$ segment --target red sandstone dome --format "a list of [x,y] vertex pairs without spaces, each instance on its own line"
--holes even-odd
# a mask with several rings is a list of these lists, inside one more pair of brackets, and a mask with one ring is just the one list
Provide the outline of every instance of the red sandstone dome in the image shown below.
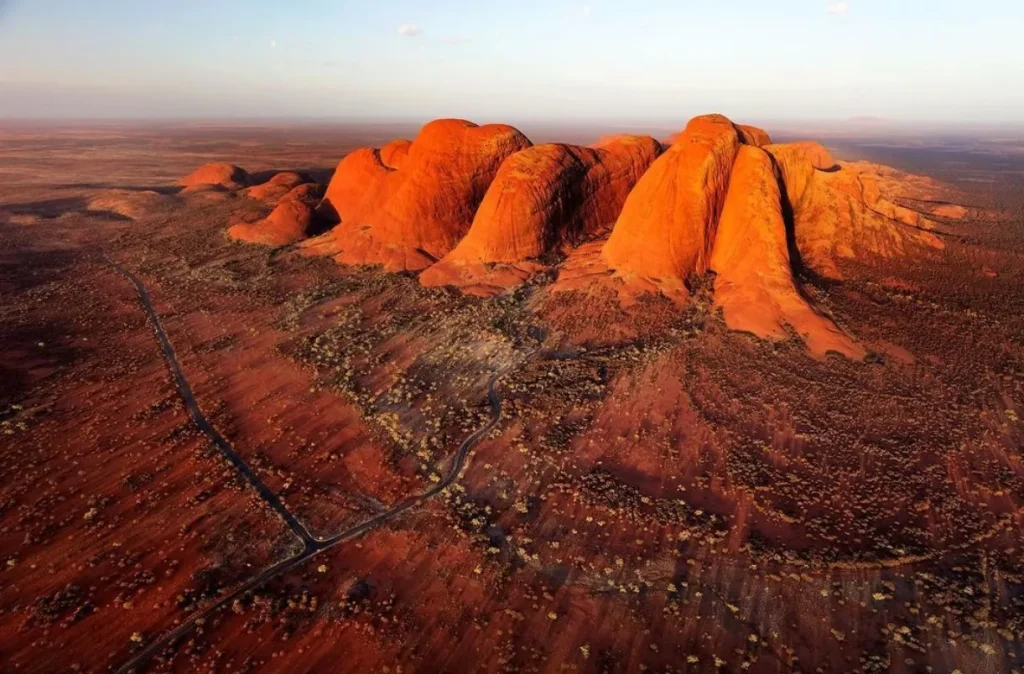
[[383,184],[383,178],[392,170],[383,164],[379,151],[372,148],[360,148],[345,156],[338,165],[330,182],[323,200],[317,210],[319,216],[329,223],[334,224],[344,221],[348,223],[359,219],[368,207],[376,207],[378,203],[378,192]]
[[817,313],[799,292],[794,280],[788,245],[779,178],[772,160],[766,152],[752,145],[739,148],[710,260],[711,269],[716,272],[714,302],[722,308],[726,324],[733,329],[751,332],[762,337],[782,339],[787,337],[787,327],[804,337],[810,350],[820,356],[831,350],[861,359],[865,351],[838,329],[833,322]]
[[[482,202],[469,231],[455,249],[421,275],[423,285],[460,285],[487,294],[521,282],[536,266],[527,262],[566,246],[571,246],[607,232],[614,223],[630,190],[660,153],[660,143],[648,136],[617,136],[600,140],[593,148],[559,144],[534,146],[513,154],[504,162]],[[497,267],[490,263],[508,263]]]
[[[772,143],[770,135],[764,130],[756,126],[737,124],[735,127],[741,144],[759,146],[764,146]],[[685,131],[670,135],[667,142],[670,145],[674,144],[682,135]],[[705,116],[708,117],[722,117],[719,115]]]
[[390,142],[380,149],[380,154],[381,162],[390,169],[400,169],[408,156],[412,143],[404,139],[398,139]]
[[178,182],[182,187],[189,188],[204,186],[216,186],[232,190],[241,189],[251,184],[251,178],[245,170],[235,165],[226,163],[210,163],[202,166],[183,178]]
[[276,174],[266,182],[249,188],[245,194],[251,198],[261,200],[273,200],[278,199],[287,194],[300,185],[310,182],[309,178],[300,173],[292,171],[284,171]]
[[423,127],[397,170],[384,165],[379,152],[364,149],[360,158],[332,181],[324,210],[336,213],[341,222],[324,240],[312,241],[308,250],[335,254],[337,261],[347,264],[382,265],[388,270],[420,270],[447,254],[467,232],[478,207],[501,164],[508,156],[531,145],[529,140],[513,127],[505,125],[478,126],[463,120],[436,120]]
[[282,246],[295,243],[307,237],[313,224],[315,207],[321,196],[320,186],[308,183],[297,187],[284,196],[271,213],[263,220],[256,223],[240,223],[228,228],[228,235],[235,240],[272,246]]
[[602,254],[606,263],[622,277],[644,277],[675,293],[685,293],[682,282],[692,273],[701,274],[705,272],[728,185],[733,162],[740,145],[739,134],[731,121],[719,114],[694,118],[669,149],[653,163],[631,192]]
[[760,146],[765,146],[772,143],[770,135],[764,130],[758,127],[747,125],[737,125],[741,142],[748,145]]
[[[395,141],[378,150],[366,148],[352,153],[340,163],[318,213],[338,225],[328,234],[303,244],[306,253],[334,255],[343,264],[380,264],[389,270],[427,270],[419,277],[424,285],[454,284],[471,293],[492,294],[522,281],[551,261],[545,255],[572,250],[551,290],[614,290],[623,302],[643,292],[660,291],[679,301],[688,297],[687,279],[716,271],[715,300],[730,327],[774,339],[799,333],[817,355],[834,351],[861,358],[865,350],[804,299],[793,271],[800,265],[836,278],[844,258],[866,263],[909,253],[920,244],[941,246],[929,217],[962,218],[964,209],[937,200],[938,183],[867,163],[836,163],[827,149],[816,143],[773,144],[763,129],[735,124],[719,114],[693,118],[665,152],[649,137],[615,137],[589,148],[560,144],[534,146],[514,128],[501,125],[479,127],[461,120],[439,120],[426,125],[414,141]],[[270,230],[288,230],[274,241],[300,237],[299,229],[274,226]]]

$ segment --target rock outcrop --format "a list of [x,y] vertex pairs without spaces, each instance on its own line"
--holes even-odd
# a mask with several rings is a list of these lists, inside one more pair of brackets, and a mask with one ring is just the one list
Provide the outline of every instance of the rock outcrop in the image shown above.
[[720,213],[723,206],[733,162],[740,145],[739,133],[731,121],[719,114],[694,118],[669,149],[654,162],[627,198],[621,214],[602,253],[604,260],[617,276],[630,280],[637,278],[650,282],[672,294],[685,295],[684,281],[690,274],[706,272]]
[[[719,114],[693,118],[666,150],[651,137],[623,136],[605,139],[591,147],[556,144],[534,146],[514,128],[502,125],[477,126],[463,120],[439,120],[425,125],[413,142],[397,140],[379,149],[360,149],[343,158],[316,213],[335,228],[303,244],[303,254],[328,254],[344,264],[383,266],[387,271],[420,270],[423,286],[455,285],[468,293],[491,295],[523,282],[540,270],[557,268],[558,276],[548,293],[581,292],[583,297],[606,303],[610,289],[623,309],[642,311],[641,295],[656,291],[679,303],[689,298],[688,280],[715,271],[714,297],[729,327],[775,340],[796,333],[819,355],[832,351],[862,358],[865,350],[809,301],[798,284],[804,270],[839,279],[844,259],[866,264],[912,253],[916,246],[941,246],[932,218],[957,219],[967,210],[943,200],[939,183],[871,164],[836,162],[826,147],[810,142],[775,144],[762,128],[736,124]],[[304,210],[284,211],[255,226],[262,241],[293,241],[308,233],[309,223]],[[237,236],[258,237],[242,227]]]
[[381,162],[387,167],[393,169],[400,169],[408,156],[412,144],[410,140],[398,139],[390,142],[380,149],[380,154]]
[[959,220],[964,218],[968,213],[968,209],[961,205],[945,203],[932,203],[925,206],[926,213],[933,217],[951,220]]
[[935,248],[943,247],[941,240],[929,231],[935,223],[920,213],[897,203],[896,199],[927,193],[929,183],[902,178],[890,169],[867,163],[836,163],[825,149],[814,142],[765,146],[778,163],[786,190],[787,210],[792,213],[794,239],[803,265],[826,278],[843,278],[838,264],[842,260],[856,260],[864,263],[904,256],[911,245],[923,245]]
[[830,152],[823,146],[815,142],[804,141],[784,144],[771,144],[764,147],[777,164],[782,177],[788,209],[800,203],[808,186],[818,171],[829,171],[837,169],[837,165]]
[[150,190],[135,190],[113,189],[104,192],[90,199],[87,205],[88,211],[92,212],[111,213],[117,216],[134,220],[143,220],[166,212],[175,206],[178,200],[176,197]]
[[661,151],[660,144],[649,136],[617,136],[603,139],[592,147],[552,144],[535,146],[515,153],[504,162],[481,203],[468,233],[454,249],[419,277],[424,285],[456,285],[479,294],[490,294],[521,282],[538,268],[537,258],[607,233],[617,218],[630,191]]
[[317,215],[329,224],[356,221],[368,207],[375,207],[378,203],[378,192],[383,183],[383,178],[393,170],[384,165],[381,159],[380,151],[373,148],[360,148],[345,156],[338,165],[329,183],[323,200],[317,210]]
[[271,201],[279,199],[300,185],[311,182],[308,177],[300,173],[292,171],[283,171],[276,174],[267,181],[249,188],[245,192],[247,196],[253,199],[264,201]]
[[227,234],[235,240],[277,247],[296,243],[306,238],[310,233],[314,220],[314,212],[321,195],[321,188],[314,184],[308,183],[296,187],[283,197],[269,215],[264,219],[255,223],[239,223],[229,228]]
[[251,184],[251,178],[245,170],[235,165],[226,163],[210,163],[202,166],[180,180],[178,184],[185,188],[193,188],[203,186],[215,186],[230,190],[236,190],[246,187]]
[[756,146],[760,147],[768,145],[772,143],[770,135],[764,130],[758,127],[747,125],[736,125],[740,135],[740,139],[743,144]]
[[772,160],[766,152],[754,146],[744,146],[738,150],[709,265],[717,274],[714,285],[714,301],[723,311],[725,321],[729,328],[753,333],[764,338],[785,339],[788,327],[804,338],[810,350],[818,356],[833,351],[861,359],[866,353],[828,319],[816,312],[800,293],[794,279],[788,246],[779,177]]
[[401,149],[389,153],[389,161],[401,166],[397,170],[385,165],[380,152],[365,149],[342,174],[342,166],[332,181],[323,211],[336,213],[341,224],[328,234],[329,240],[311,242],[308,250],[313,253],[333,253],[339,262],[358,265],[381,265],[388,271],[421,270],[451,251],[468,230],[478,207],[501,164],[508,156],[531,145],[529,140],[515,128],[505,125],[476,126],[466,120],[436,120],[424,126],[401,160]]

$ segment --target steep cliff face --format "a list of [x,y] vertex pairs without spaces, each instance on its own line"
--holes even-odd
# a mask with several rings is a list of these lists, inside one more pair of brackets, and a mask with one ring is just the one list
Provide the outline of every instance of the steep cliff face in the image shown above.
[[726,324],[732,329],[750,332],[764,338],[785,339],[789,328],[804,338],[810,350],[819,355],[834,351],[858,358],[863,357],[864,350],[843,333],[833,322],[816,312],[800,293],[794,279],[788,246],[779,176],[770,156],[762,150],[750,145],[739,148],[711,257],[711,269],[717,273],[714,286],[714,302],[722,308]]
[[[689,296],[688,281],[715,271],[714,299],[730,327],[775,340],[798,333],[816,355],[832,351],[861,358],[865,350],[807,300],[799,285],[801,270],[839,279],[844,259],[871,264],[942,244],[933,232],[934,218],[951,219],[965,216],[966,209],[937,199],[938,183],[872,164],[836,162],[825,146],[811,142],[773,144],[767,131],[737,124],[718,114],[693,118],[666,148],[647,136],[612,136],[588,147],[554,143],[534,146],[516,129],[503,125],[478,126],[462,120],[439,120],[426,125],[412,142],[397,140],[378,150],[367,148],[352,153],[341,162],[317,212],[320,219],[338,224],[327,234],[303,243],[306,254],[331,254],[340,264],[379,265],[390,271],[421,270],[423,286],[454,285],[469,293],[494,296],[544,270],[558,272],[550,291],[614,292],[624,307],[646,293],[661,293],[682,304]],[[259,238],[291,242],[311,229],[303,210],[293,204],[263,224]]]
[[[552,144],[536,146],[515,153],[503,163],[477,212],[470,230],[455,249],[421,275],[423,285],[477,286],[486,279],[497,289],[520,282],[537,268],[532,262],[547,253],[568,248],[607,232],[615,221],[629,192],[660,152],[660,145],[651,137],[619,136],[604,139],[593,147]],[[498,269],[491,263],[505,263]]]
[[403,166],[412,145],[411,141],[403,139],[397,139],[387,144],[381,148],[380,153],[381,162],[387,167],[393,169],[399,169]]
[[389,271],[418,270],[428,266],[451,250],[467,232],[478,207],[501,164],[508,156],[531,145],[529,140],[517,130],[507,125],[478,126],[463,120],[447,119],[428,123],[406,149],[402,143],[389,145],[387,151],[361,150],[350,166],[339,166],[322,209],[325,215],[335,213],[341,225],[330,234],[332,241],[313,244],[312,249],[333,253],[339,262],[358,265],[381,265]]
[[823,146],[815,142],[797,142],[784,144],[771,144],[763,147],[775,160],[781,174],[785,190],[784,195],[790,208],[800,203],[808,186],[818,171],[834,170],[837,166],[829,151]]
[[728,185],[733,162],[740,145],[739,134],[731,121],[719,115],[694,118],[666,152],[654,162],[629,195],[602,254],[609,267],[622,276],[635,276],[660,282],[669,282],[680,286],[690,273],[705,273]]
[[740,139],[743,144],[752,145],[762,147],[772,143],[770,135],[764,130],[758,127],[747,125],[736,125],[740,135]]
[[349,153],[339,163],[329,184],[323,200],[317,210],[317,215],[327,223],[334,224],[356,220],[369,208],[376,207],[383,180],[392,170],[385,166],[381,159],[380,151],[372,148],[362,148]]

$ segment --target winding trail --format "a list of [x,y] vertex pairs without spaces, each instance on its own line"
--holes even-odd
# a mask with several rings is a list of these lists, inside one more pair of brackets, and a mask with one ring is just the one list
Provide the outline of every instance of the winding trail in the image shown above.
[[265,502],[285,523],[303,545],[302,551],[269,567],[203,610],[195,612],[175,628],[161,635],[132,656],[130,660],[116,670],[118,674],[135,672],[159,651],[189,632],[199,623],[247,592],[252,591],[271,579],[300,565],[328,549],[361,536],[395,519],[438,495],[457,480],[465,465],[470,451],[484,436],[496,427],[501,418],[501,399],[496,390],[497,382],[512,368],[507,368],[494,373],[488,381],[488,398],[491,408],[491,417],[486,423],[463,440],[455,454],[448,470],[436,484],[418,495],[410,497],[371,518],[329,537],[315,537],[287,508],[275,493],[266,486],[203,414],[184,375],[168,337],[153,306],[150,295],[139,278],[104,253],[101,258],[133,284],[161,347],[191,420],[215,445]]

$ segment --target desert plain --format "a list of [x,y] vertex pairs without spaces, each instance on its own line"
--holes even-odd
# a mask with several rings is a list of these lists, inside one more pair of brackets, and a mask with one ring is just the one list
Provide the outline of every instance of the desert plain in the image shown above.
[[[772,133],[771,143],[737,130],[725,160],[719,119],[708,117],[677,136],[641,129],[657,141],[608,141],[606,129],[550,126],[501,132],[485,171],[471,153],[416,158],[418,125],[277,123],[5,124],[0,132],[0,670],[13,672],[1024,672],[1024,141],[988,134]],[[777,144],[817,140],[829,155],[803,176]],[[438,201],[422,185],[454,184],[462,174],[472,199],[431,211]],[[697,154],[718,157],[697,194],[679,182]],[[208,181],[182,179],[209,164],[243,167]],[[396,137],[413,139],[404,166],[383,151]],[[613,162],[609,143],[637,148],[626,170]],[[800,180],[819,186],[811,197],[793,193]],[[445,122],[444,133],[484,133]]]

